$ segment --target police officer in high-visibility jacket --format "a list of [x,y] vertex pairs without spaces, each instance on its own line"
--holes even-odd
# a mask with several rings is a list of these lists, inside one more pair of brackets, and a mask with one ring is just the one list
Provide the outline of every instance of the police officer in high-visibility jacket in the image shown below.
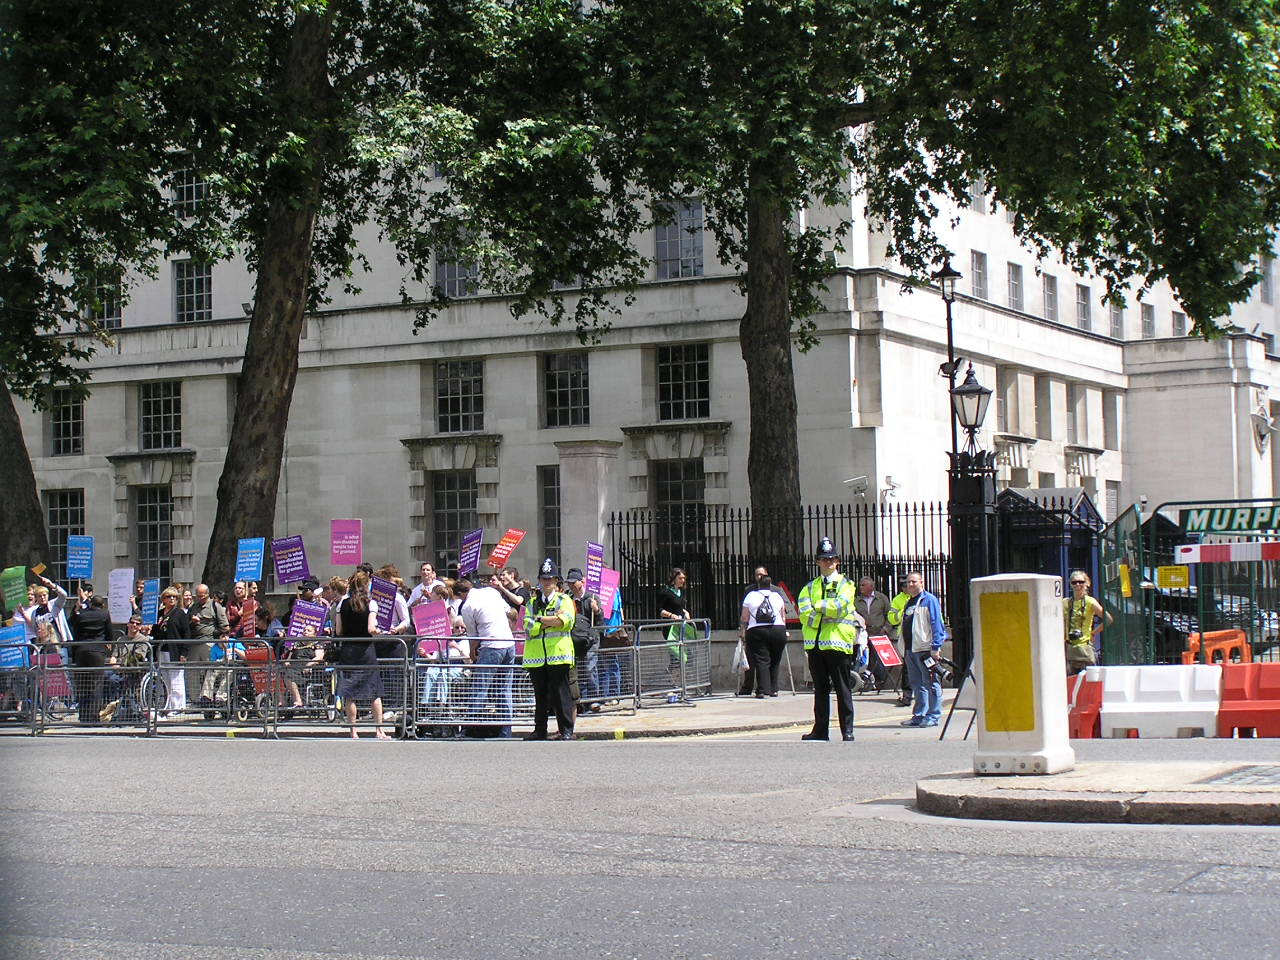
[[557,740],[574,740],[575,705],[571,690],[571,677],[575,662],[571,632],[575,617],[575,606],[572,598],[559,590],[558,569],[552,559],[546,558],[539,571],[539,589],[527,604],[525,626],[527,635],[522,662],[528,673],[535,695],[534,731],[524,740],[547,740],[549,715],[554,709],[558,726]]
[[893,639],[898,647],[903,663],[898,668],[898,680],[899,698],[896,705],[901,707],[910,705],[913,700],[906,667],[906,659],[910,651],[910,641],[902,642],[901,631],[905,607],[912,597],[906,590],[907,577],[901,577],[900,589],[890,602],[890,610],[887,618],[895,633]]
[[802,736],[802,740],[829,740],[830,692],[835,691],[842,739],[852,742],[854,717],[850,665],[867,644],[866,624],[855,608],[857,586],[839,572],[839,559],[831,539],[823,536],[816,557],[821,576],[805,585],[798,598],[798,608],[802,629],[803,641],[814,686],[814,725],[810,732]]

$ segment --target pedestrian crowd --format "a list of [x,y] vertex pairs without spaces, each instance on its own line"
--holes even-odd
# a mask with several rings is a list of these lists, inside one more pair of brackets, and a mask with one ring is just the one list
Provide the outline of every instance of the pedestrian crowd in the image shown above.
[[[29,642],[45,652],[68,648],[81,723],[102,723],[120,703],[121,670],[141,663],[149,642],[166,687],[163,715],[181,715],[191,702],[208,716],[227,709],[229,670],[220,662],[247,658],[246,640],[268,641],[274,656],[285,662],[283,710],[306,709],[303,691],[308,671],[327,665],[338,669],[337,693],[354,737],[359,708],[367,704],[378,737],[384,738],[383,690],[397,675],[378,665],[412,656],[423,668],[418,693],[422,707],[445,704],[472,664],[479,666],[470,695],[495,706],[497,737],[511,737],[513,667],[519,662],[528,673],[536,704],[534,729],[526,739],[573,739],[576,715],[621,697],[621,664],[610,657],[601,668],[600,646],[628,644],[620,594],[608,618],[579,568],[571,568],[563,578],[549,557],[530,584],[510,565],[485,578],[439,578],[432,562],[421,564],[418,584],[408,587],[394,564],[360,564],[349,577],[302,581],[278,618],[254,582],[235,582],[230,595],[212,593],[208,585],[173,583],[161,591],[154,624],[143,623],[144,582],[138,580],[124,633],[115,633],[103,600],[88,583],[80,583],[74,604],[59,585],[42,575],[29,589],[27,604],[14,611]],[[841,739],[854,740],[854,692],[865,683],[900,689],[899,705],[913,710],[903,727],[933,727],[941,720],[942,647],[948,637],[938,598],[926,589],[921,571],[908,572],[891,599],[869,576],[854,582],[842,573],[835,543],[823,536],[815,558],[819,575],[804,586],[795,602],[814,693],[814,722],[804,741],[830,738],[830,699],[834,695]],[[740,696],[776,697],[788,638],[786,600],[760,565],[742,600],[739,631]],[[1065,656],[1069,673],[1096,661],[1096,640],[1110,618],[1088,593],[1088,574],[1071,572],[1072,596],[1064,600]],[[676,567],[658,593],[658,618],[674,622],[665,632],[673,674],[688,654],[680,640],[694,638],[686,570]],[[447,637],[417,638],[413,608],[432,601],[442,601],[448,617]],[[324,611],[319,626],[285,636],[295,603],[302,600]],[[370,587],[375,576],[396,586],[387,626]],[[901,661],[890,669],[870,640],[883,636]],[[1,707],[12,691],[0,690]],[[554,714],[558,732],[548,732]]]

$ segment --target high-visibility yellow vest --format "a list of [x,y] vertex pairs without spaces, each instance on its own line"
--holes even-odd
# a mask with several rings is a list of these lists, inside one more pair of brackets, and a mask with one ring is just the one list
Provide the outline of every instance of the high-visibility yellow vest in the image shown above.
[[[527,635],[522,662],[524,667],[530,669],[546,666],[573,666],[575,661],[572,639],[570,633],[574,623],[576,610],[573,600],[564,593],[556,592],[543,604],[541,593],[536,593],[526,606],[525,628]],[[559,627],[545,627],[537,621],[537,616],[558,616],[563,624]]]
[[860,634],[865,632],[865,624],[855,608],[858,593],[855,583],[839,573],[829,582],[820,577],[807,584],[798,596],[798,610],[801,623],[804,649],[832,650],[852,655]]
[[887,614],[887,620],[889,624],[900,632],[903,621],[905,608],[910,599],[910,595],[905,591],[901,591],[890,600],[890,609]]

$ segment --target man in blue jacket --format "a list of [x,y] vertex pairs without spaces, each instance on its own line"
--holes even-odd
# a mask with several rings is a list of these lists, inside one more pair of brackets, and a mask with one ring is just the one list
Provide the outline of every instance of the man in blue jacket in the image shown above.
[[909,680],[913,693],[913,716],[900,725],[911,727],[930,727],[938,725],[941,713],[941,682],[928,663],[935,661],[947,636],[938,599],[924,588],[923,575],[917,571],[909,573],[906,582],[906,592],[911,596],[904,609],[901,629]]

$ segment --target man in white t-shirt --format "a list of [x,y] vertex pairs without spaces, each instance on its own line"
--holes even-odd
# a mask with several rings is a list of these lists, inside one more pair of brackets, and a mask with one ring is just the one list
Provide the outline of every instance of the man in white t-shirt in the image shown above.
[[408,606],[412,606],[420,602],[428,602],[431,598],[431,588],[438,582],[433,564],[428,561],[422,563],[420,569],[420,583],[413,588],[408,599]]
[[473,681],[474,703],[485,713],[491,705],[498,724],[497,737],[507,739],[512,738],[511,721],[513,713],[512,686],[515,669],[515,646],[511,626],[512,608],[499,590],[491,586],[474,586],[469,584],[461,590],[466,598],[460,612],[468,637],[474,638],[480,649],[474,659]]

